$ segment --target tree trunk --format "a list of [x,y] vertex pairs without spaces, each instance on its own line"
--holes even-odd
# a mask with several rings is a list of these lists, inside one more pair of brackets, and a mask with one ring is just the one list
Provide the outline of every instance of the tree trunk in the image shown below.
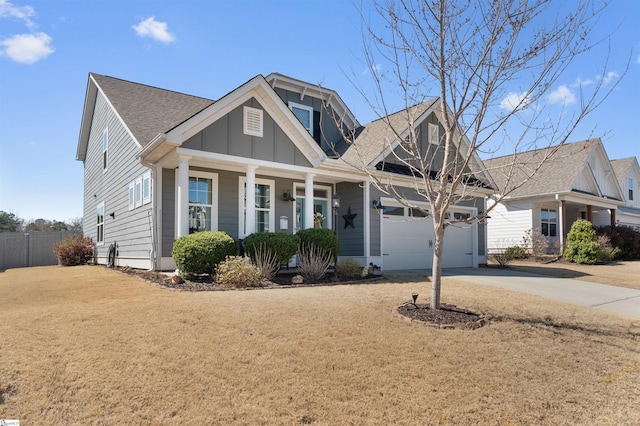
[[434,232],[435,236],[433,260],[432,271],[432,291],[430,307],[433,309],[440,309],[440,293],[441,287],[442,265],[442,260],[444,237],[444,228],[440,226],[435,226],[434,222]]

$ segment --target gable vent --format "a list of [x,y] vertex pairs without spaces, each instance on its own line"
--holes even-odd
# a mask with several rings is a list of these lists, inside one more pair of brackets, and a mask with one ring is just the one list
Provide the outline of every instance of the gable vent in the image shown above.
[[244,109],[244,134],[252,136],[263,137],[263,110],[245,106]]

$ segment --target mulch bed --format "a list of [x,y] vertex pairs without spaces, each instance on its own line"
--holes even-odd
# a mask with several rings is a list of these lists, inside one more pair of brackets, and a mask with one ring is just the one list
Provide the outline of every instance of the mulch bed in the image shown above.
[[478,314],[458,307],[454,305],[441,304],[440,309],[431,309],[429,305],[425,304],[413,304],[409,303],[398,307],[394,312],[398,315],[409,321],[417,321],[436,328],[467,329],[477,329],[487,324],[486,318]]
[[[129,268],[115,268],[128,275],[134,275],[146,280],[153,282],[163,287],[186,291],[220,291],[237,290],[234,288],[220,285],[214,282],[210,276],[202,276],[192,280],[186,280],[181,283],[177,283],[172,280],[172,275],[159,272],[152,272]],[[241,289],[245,290],[252,289],[283,288],[324,285],[355,284],[368,283],[377,281],[382,277],[379,275],[375,275],[353,280],[341,280],[334,274],[328,274],[320,280],[310,281],[306,281],[301,284],[292,284],[292,278],[297,274],[294,272],[287,272],[279,274],[270,281],[266,281],[255,287],[245,287]]]

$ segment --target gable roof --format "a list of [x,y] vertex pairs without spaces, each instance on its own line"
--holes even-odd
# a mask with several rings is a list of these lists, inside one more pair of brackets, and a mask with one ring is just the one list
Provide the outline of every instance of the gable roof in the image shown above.
[[[514,184],[519,184],[526,180],[520,187],[509,193],[509,197],[524,197],[548,194],[571,192],[579,175],[585,171],[589,157],[597,146],[602,146],[600,138],[596,138],[583,141],[571,143],[524,152],[486,160],[484,162],[498,187],[502,191],[508,190],[507,183],[511,189]],[[539,165],[539,168],[533,177],[527,180],[527,176],[534,172]],[[510,171],[512,173],[511,180],[507,182]],[[594,179],[592,184],[598,186]],[[512,171],[511,165],[515,165]],[[540,164],[544,159],[544,164]]]
[[85,155],[97,92],[102,92],[134,139],[142,148],[154,139],[157,134],[167,132],[215,102],[213,100],[190,95],[93,73],[90,72],[78,145],[77,160],[83,160]]
[[616,175],[617,180],[621,187],[625,187],[625,182],[629,170],[635,163],[637,166],[637,161],[636,157],[629,157],[627,158],[612,160],[611,161],[612,166]]
[[341,154],[341,158],[349,164],[367,167],[385,152],[395,147],[394,142],[398,139],[398,135],[402,135],[408,130],[411,125],[418,125],[420,117],[426,112],[435,106],[440,98],[434,98],[430,100],[413,106],[373,121],[359,129],[353,142],[342,148],[338,147],[335,149]]

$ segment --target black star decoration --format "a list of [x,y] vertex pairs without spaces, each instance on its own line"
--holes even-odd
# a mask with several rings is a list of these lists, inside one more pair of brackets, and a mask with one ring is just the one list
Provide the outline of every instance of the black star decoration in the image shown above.
[[342,216],[345,221],[344,225],[344,229],[345,229],[349,226],[355,229],[354,222],[354,220],[357,215],[358,214],[352,214],[351,212],[350,205],[348,208],[348,212],[346,215],[342,215]]

